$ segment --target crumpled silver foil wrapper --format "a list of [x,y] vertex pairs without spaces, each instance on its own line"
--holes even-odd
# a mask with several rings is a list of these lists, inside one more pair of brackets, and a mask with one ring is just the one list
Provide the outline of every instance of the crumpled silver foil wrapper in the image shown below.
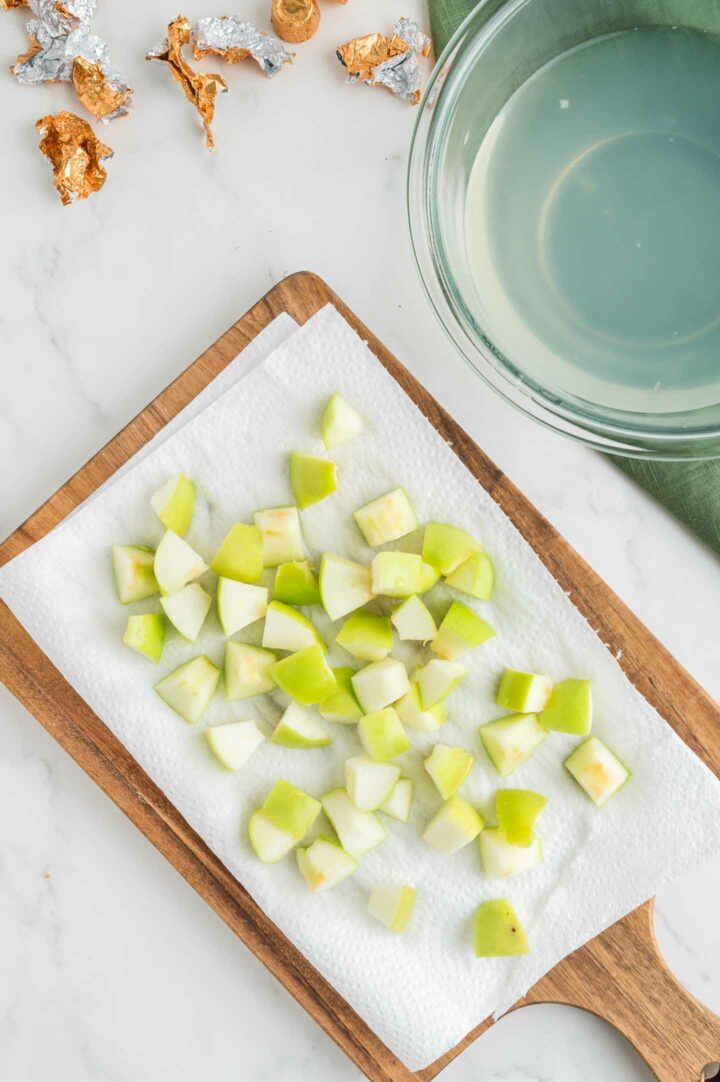
[[430,37],[422,31],[416,22],[406,17],[401,17],[396,24],[394,28],[394,33],[408,44],[410,49],[419,55],[426,56],[429,54],[432,44]]
[[207,17],[199,19],[193,28],[193,48],[195,56],[199,58],[207,53],[217,54],[232,63],[251,56],[268,77],[273,77],[280,72],[284,64],[294,62],[293,54],[287,51],[279,40],[258,30],[251,23],[230,17]]
[[[419,56],[427,56],[431,48],[431,39],[423,32],[415,21],[402,16],[395,25],[392,39],[387,39],[380,35],[376,35],[387,44],[391,51],[397,47],[397,39],[406,44],[408,49],[376,64],[369,75],[350,72],[346,81],[352,84],[362,81],[365,85],[386,87],[398,97],[413,104],[418,104],[421,95],[422,75],[419,63]],[[344,62],[340,50],[337,56]]]
[[28,4],[35,15],[42,19],[46,19],[55,14],[65,15],[74,18],[81,22],[88,22],[95,13],[97,0],[28,0]]

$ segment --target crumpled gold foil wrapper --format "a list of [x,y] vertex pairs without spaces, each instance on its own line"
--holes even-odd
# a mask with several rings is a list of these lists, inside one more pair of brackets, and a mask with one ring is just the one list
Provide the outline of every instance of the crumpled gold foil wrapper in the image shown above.
[[113,151],[96,137],[90,125],[84,120],[69,112],[61,112],[56,115],[48,115],[36,122],[36,129],[42,136],[39,148],[52,165],[54,176],[53,182],[64,205],[83,199],[100,190],[108,176],[102,163],[113,155]]
[[73,61],[72,80],[79,101],[96,119],[105,121],[127,113],[127,104],[132,94],[130,87],[113,85],[112,80],[105,76],[99,63],[90,61],[78,55]]
[[3,10],[8,11],[22,6],[26,4],[28,0],[0,0],[0,6]]
[[381,33],[372,33],[352,40],[338,47],[337,54],[350,76],[357,80],[370,80],[378,67],[390,59],[408,51],[410,46],[395,34],[389,37]]
[[319,27],[321,15],[317,0],[273,0],[271,18],[273,27],[278,36],[287,42],[298,43],[306,41],[313,37]]
[[432,46],[431,40],[413,20],[404,17],[397,20],[392,36],[376,33],[354,39],[338,47],[337,56],[348,72],[347,82],[354,83],[361,81],[367,85],[384,86],[399,98],[415,105],[420,101],[422,77],[418,58],[428,56]]

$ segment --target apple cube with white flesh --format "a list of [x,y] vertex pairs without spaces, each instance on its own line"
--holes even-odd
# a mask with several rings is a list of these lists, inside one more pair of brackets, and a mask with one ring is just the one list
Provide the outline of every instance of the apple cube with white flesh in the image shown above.
[[222,671],[214,665],[207,656],[201,655],[181,665],[168,675],[154,685],[156,691],[167,705],[188,723],[193,724],[199,721],[215,692]]
[[529,846],[518,846],[510,844],[501,828],[485,828],[479,836],[480,854],[485,878],[496,879],[506,878],[537,866],[543,862],[543,852],[541,840],[536,835]]
[[420,585],[417,594],[423,594],[429,591],[440,579],[440,572],[430,564],[423,562],[421,566]]
[[271,737],[271,742],[284,747],[299,749],[312,749],[326,746],[332,743],[332,739],[328,735],[321,723],[315,719],[296,703],[291,703],[287,708]]
[[414,888],[409,886],[383,886],[374,888],[371,892],[368,904],[368,912],[393,932],[398,933],[404,932],[408,925],[411,918],[416,898],[416,892]]
[[423,710],[429,710],[442,701],[455,689],[464,678],[467,672],[466,668],[458,662],[434,659],[416,670],[413,676],[413,682],[417,683],[420,695],[420,699]]
[[321,600],[318,583],[309,561],[305,560],[281,563],[277,570],[274,585],[274,596],[276,600],[290,604],[303,606],[319,604]]
[[248,827],[249,839],[254,852],[263,863],[273,863],[277,862],[287,855],[297,843],[295,838],[286,831],[281,830],[268,820],[261,810],[257,810],[251,816]]
[[482,903],[476,912],[474,924],[474,937],[475,953],[477,957],[500,957],[524,955],[531,951],[524,931],[511,904],[505,898]]
[[495,720],[480,726],[479,733],[486,751],[501,776],[507,777],[518,767],[530,759],[536,749],[547,736],[547,732],[540,723],[536,714],[515,714]]
[[376,547],[401,538],[414,531],[418,525],[415,513],[404,489],[396,489],[372,501],[354,512],[353,516],[369,547]]
[[354,438],[362,432],[365,424],[360,416],[339,393],[335,393],[328,402],[322,414],[321,425],[322,436],[326,449],[332,450]]
[[277,601],[272,601],[267,608],[262,643],[262,647],[296,652],[315,645],[325,648],[324,642],[312,623],[301,613],[287,604]]
[[298,509],[292,506],[257,511],[254,515],[254,523],[261,530],[263,563],[265,567],[276,567],[288,561],[302,560],[305,554]]
[[409,749],[409,741],[397,714],[393,707],[389,707],[363,716],[358,723],[358,735],[365,750],[377,762],[387,762]]
[[160,589],[153,570],[155,553],[151,549],[141,546],[112,545],[112,554],[113,572],[119,601],[123,604],[139,601],[158,594]]
[[450,661],[455,660],[471,649],[482,644],[496,634],[493,627],[461,602],[452,602],[440,625],[437,636],[430,644],[430,649],[441,658]]
[[346,791],[356,807],[362,811],[374,811],[389,798],[399,778],[400,772],[399,768],[390,763],[378,762],[367,756],[359,756],[348,759],[345,764]]
[[407,694],[400,699],[395,705],[395,709],[402,723],[423,732],[432,732],[441,727],[447,721],[447,711],[445,703],[441,701],[427,711],[423,709],[418,685],[413,681]]
[[268,604],[268,590],[264,587],[225,578],[219,578],[217,590],[217,605],[219,619],[224,633],[228,637],[261,619],[265,616]]
[[371,661],[383,660],[393,648],[393,635],[390,620],[386,617],[363,611],[356,611],[349,616],[336,637],[336,642],[353,656],[360,660]]
[[460,797],[454,796],[448,800],[428,823],[423,834],[423,840],[438,851],[449,854],[457,851],[474,840],[484,827],[483,819],[473,806]]
[[325,459],[296,452],[292,452],[290,456],[290,482],[297,505],[300,509],[304,509],[322,500],[337,489],[337,467],[335,463]]
[[408,821],[412,804],[414,786],[412,781],[401,777],[397,782],[387,799],[380,805],[378,810],[403,823]]
[[151,506],[165,527],[181,537],[187,532],[193,516],[195,499],[195,487],[193,482],[181,473],[166,482],[151,498]]
[[264,735],[259,730],[254,720],[244,720],[211,727],[206,730],[206,737],[209,745],[214,755],[220,764],[230,771],[238,771],[265,739]]
[[502,789],[496,793],[496,810],[499,828],[504,832],[506,838],[511,844],[526,847],[533,843],[535,820],[547,804],[547,798],[535,791],[518,789]]
[[390,619],[397,631],[400,639],[404,641],[417,641],[425,643],[434,638],[437,633],[437,627],[431,614],[420,598],[416,595],[412,595],[395,608],[391,614]]
[[130,615],[122,642],[155,662],[159,661],[163,653],[165,638],[165,617],[161,614],[150,613],[141,615]]
[[297,702],[303,705],[313,705],[321,702],[334,692],[337,686],[334,674],[327,661],[323,649],[316,645],[304,649],[275,663],[270,670],[271,676],[282,690]]
[[344,850],[353,857],[358,858],[382,843],[387,838],[387,833],[383,825],[372,812],[365,812],[358,809],[344,789],[338,788],[322,796],[322,806],[337,835]]
[[352,686],[359,702],[365,713],[372,713],[383,709],[398,700],[410,690],[410,685],[405,667],[399,660],[387,658],[380,661],[370,663],[352,676]]
[[608,747],[596,737],[591,737],[583,743],[565,760],[564,765],[572,776],[598,807],[602,806],[615,794],[630,777],[630,772]]
[[191,642],[195,642],[199,634],[212,603],[212,598],[199,583],[191,583],[169,597],[161,597],[160,603],[169,621],[184,638]]
[[337,843],[326,837],[320,836],[314,840],[309,847],[296,849],[296,857],[299,869],[311,891],[318,892],[331,889],[354,872],[358,866],[358,862],[341,848]]
[[212,559],[210,566],[211,570],[221,577],[252,584],[259,582],[263,572],[263,551],[262,534],[258,526],[241,523],[236,523],[231,528]]
[[547,677],[543,675],[506,669],[500,680],[496,696],[496,704],[516,713],[538,713],[544,709],[553,687],[552,681]]
[[474,553],[481,550],[481,544],[465,531],[457,527],[435,522],[431,522],[426,525],[423,540],[422,557],[424,561],[434,567],[444,576],[449,576]]
[[334,554],[325,554],[322,559],[319,577],[319,586],[322,603],[328,616],[334,621],[339,619],[364,605],[374,597],[372,590],[372,578],[370,568]]
[[344,724],[353,724],[359,720],[363,713],[355,695],[352,684],[352,680],[355,670],[350,667],[340,666],[332,669],[336,682],[336,688],[334,692],[320,703],[318,708],[321,716],[328,720]]
[[387,551],[376,554],[371,563],[373,593],[394,598],[405,598],[420,591],[422,572],[422,558],[418,555],[393,551]]
[[226,643],[224,672],[225,694],[229,701],[239,700],[268,692],[275,688],[275,682],[271,675],[271,670],[277,659],[275,654],[259,647],[244,643],[230,641]]
[[463,748],[437,744],[430,755],[425,759],[424,764],[425,769],[432,779],[443,799],[447,800],[455,794],[467,777],[474,763],[474,757]]
[[312,827],[321,809],[321,803],[303,791],[284,780],[279,780],[275,784],[263,803],[261,811],[271,824],[289,834],[297,842],[301,841]]
[[567,679],[555,685],[540,715],[540,722],[547,729],[586,737],[590,732],[592,725],[593,709],[591,681],[583,679]]
[[154,574],[162,594],[167,596],[178,592],[190,581],[198,577],[208,570],[207,566],[200,556],[180,537],[168,530],[160,541],[154,556]]
[[445,580],[445,584],[457,590],[481,600],[489,601],[492,597],[494,586],[494,568],[489,556],[483,550],[472,554],[453,572]]

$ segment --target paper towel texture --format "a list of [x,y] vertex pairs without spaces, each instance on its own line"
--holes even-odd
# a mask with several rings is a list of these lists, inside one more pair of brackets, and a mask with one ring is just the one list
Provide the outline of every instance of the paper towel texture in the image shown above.
[[[36,641],[269,915],[411,1069],[422,1068],[446,1051],[489,1014],[505,1010],[561,958],[653,894],[663,881],[720,850],[720,784],[626,680],[618,664],[536,557],[533,551],[336,311],[327,307],[209,406],[41,542],[0,570],[0,594]],[[337,494],[302,513],[303,532],[312,557],[331,550],[365,562],[372,558],[350,517],[354,508],[400,484],[406,487],[421,522],[433,518],[461,525],[480,538],[494,560],[499,577],[494,601],[476,607],[497,628],[498,636],[466,657],[469,675],[450,700],[450,720],[435,738],[411,731],[412,749],[401,760],[403,773],[415,780],[416,799],[408,825],[385,819],[389,840],[362,860],[358,873],[331,892],[310,895],[291,857],[274,866],[261,866],[249,848],[245,831],[250,813],[280,776],[316,795],[343,782],[343,759],[360,751],[354,727],[334,725],[332,748],[312,751],[286,750],[266,742],[237,776],[222,771],[208,752],[202,730],[209,724],[254,716],[268,734],[284,707],[281,694],[228,704],[220,690],[199,727],[188,726],[163,705],[151,684],[188,658],[204,652],[221,664],[224,642],[213,613],[199,643],[192,646],[172,636],[157,667],[120,644],[128,612],[156,610],[153,600],[123,609],[116,601],[108,556],[111,543],[157,544],[163,530],[149,509],[149,497],[170,475],[182,471],[196,479],[200,497],[188,540],[208,559],[233,522],[250,520],[254,509],[291,503],[286,457],[292,449],[324,454],[318,435],[318,415],[328,396],[339,389],[367,420],[367,432],[336,452],[341,476]],[[502,713],[492,702],[498,675],[505,666],[594,681],[596,732],[633,771],[628,785],[598,811],[564,771],[561,762],[578,740],[551,733],[532,759],[503,783],[482,750],[476,727]],[[539,825],[545,851],[545,865],[501,883],[483,880],[476,844],[445,858],[421,842],[421,828],[442,802],[421,763],[436,738],[471,750],[478,759],[462,791],[493,822],[494,793],[500,785],[537,789],[550,799]],[[531,940],[532,954],[518,959],[478,960],[472,950],[472,917],[480,901],[505,896],[514,904]],[[419,891],[415,915],[405,935],[394,936],[365,913],[368,889],[384,883],[410,883]],[[435,615],[442,612],[451,593],[441,586],[428,596]],[[337,630],[314,608],[310,613],[330,642]],[[402,643],[395,653],[412,667],[420,652]],[[347,655],[334,646],[333,663],[348,663]],[[395,547],[417,548],[420,538],[413,536]],[[258,628],[235,637],[258,642]]]

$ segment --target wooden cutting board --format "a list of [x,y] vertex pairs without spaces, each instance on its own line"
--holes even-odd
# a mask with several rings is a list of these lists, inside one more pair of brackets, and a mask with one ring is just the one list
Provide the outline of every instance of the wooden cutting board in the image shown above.
[[[278,284],[100,451],[0,546],[0,566],[33,544],[71,513],[188,403],[277,315],[287,311],[300,325],[327,303],[333,303],[519,530],[621,664],[630,680],[694,751],[720,776],[720,710],[703,690],[426,391],[318,277],[300,272]],[[406,1068],[270,920],[194,832],[114,736],[58,672],[4,604],[0,603],[0,679],[155,845],[372,1081],[431,1079],[493,1023],[487,1018],[451,1051],[417,1075]],[[563,1003],[589,1010],[614,1025],[637,1049],[662,1082],[699,1082],[706,1064],[720,1060],[720,1020],[683,990],[664,965],[653,934],[652,903],[646,903],[561,962],[517,1004]]]

